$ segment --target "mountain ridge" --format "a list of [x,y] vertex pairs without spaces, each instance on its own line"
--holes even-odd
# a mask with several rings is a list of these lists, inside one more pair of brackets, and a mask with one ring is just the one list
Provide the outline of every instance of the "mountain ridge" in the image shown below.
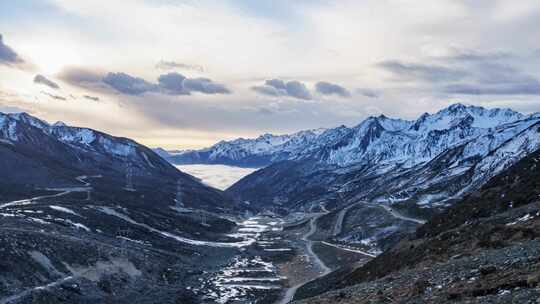
[[[362,201],[380,205],[389,206],[415,218],[427,219],[449,207],[469,192],[477,190],[491,178],[529,154],[540,148],[540,118],[539,114],[523,115],[517,112],[466,106],[458,104],[429,115],[422,115],[416,122],[398,123],[400,131],[389,131],[382,126],[378,117],[372,117],[351,129],[347,129],[339,138],[332,138],[329,144],[305,149],[296,158],[276,162],[243,178],[225,191],[234,198],[262,209],[268,209],[285,214],[293,212],[311,212],[324,206],[329,210],[338,210]],[[338,236],[333,236],[333,241],[359,244],[370,243],[373,250],[384,250],[401,234],[414,228],[414,225],[386,221],[391,226],[377,225],[368,228],[362,224],[363,218],[372,212],[367,208],[354,208],[354,217]]]
[[102,180],[107,180],[113,185],[131,184],[135,187],[158,182],[167,185],[164,191],[171,192],[172,197],[176,191],[176,184],[180,182],[185,185],[183,190],[192,203],[193,208],[201,203],[200,207],[212,209],[216,207],[234,206],[231,200],[217,190],[200,183],[198,179],[180,171],[150,149],[128,138],[112,136],[94,129],[68,126],[63,123],[50,124],[27,113],[4,114],[0,112],[0,156],[0,167],[4,168],[3,173],[6,177],[1,184],[8,188],[7,184],[27,188],[23,193],[35,188],[42,188],[80,185],[77,176],[103,175]]
[[539,246],[540,204],[538,197],[540,172],[537,165],[540,158],[540,152],[536,150],[493,178],[478,190],[470,194],[405,237],[397,244],[364,265],[346,267],[330,275],[311,282],[300,288],[295,298],[300,303],[329,303],[337,300],[341,303],[371,303],[378,300],[384,303],[387,298],[394,302],[463,303],[510,303],[516,301],[526,303],[531,299],[538,299],[540,282],[540,255]]
[[279,135],[265,134],[253,139],[247,139],[241,138],[229,141],[222,141],[210,147],[196,150],[177,151],[168,155],[163,153],[164,149],[157,149],[170,161],[176,164],[221,164],[241,166],[263,167],[281,160],[296,160],[313,157],[314,151],[328,163],[333,163],[344,166],[354,163],[358,158],[353,149],[365,147],[369,141],[369,137],[364,137],[364,142],[353,141],[369,134],[363,134],[369,125],[371,132],[395,132],[415,140],[422,140],[421,135],[449,129],[453,127],[469,127],[478,132],[527,117],[522,114],[511,110],[498,108],[490,109],[474,106],[468,106],[458,103],[452,105],[433,114],[424,113],[417,120],[405,120],[397,118],[389,118],[384,115],[377,116],[371,116],[353,127],[340,126],[328,129],[317,129],[301,131],[288,135]]

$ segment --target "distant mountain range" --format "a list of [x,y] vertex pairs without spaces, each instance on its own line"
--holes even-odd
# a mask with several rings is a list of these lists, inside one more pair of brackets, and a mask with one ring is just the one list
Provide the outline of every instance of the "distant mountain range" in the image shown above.
[[340,127],[322,132],[306,145],[287,153],[287,160],[279,161],[244,178],[228,189],[229,193],[242,200],[256,202],[263,205],[283,206],[289,209],[304,209],[325,200],[331,200],[339,192],[342,201],[368,200],[391,203],[400,202],[422,208],[443,206],[465,193],[477,189],[493,176],[540,147],[540,114],[525,115],[506,109],[488,109],[460,104],[454,104],[434,114],[424,114],[414,121],[387,118],[383,116],[369,118],[353,128]]
[[[496,109],[488,110],[481,107],[465,106],[461,104],[455,104],[432,115],[425,113],[415,121],[389,118],[383,115],[376,117],[370,117],[355,127],[340,126],[336,128],[308,130],[288,135],[279,135],[265,134],[253,139],[240,138],[232,141],[222,141],[210,147],[198,150],[189,150],[168,152],[159,148],[154,150],[176,164],[223,164],[262,167],[283,160],[298,160],[314,158],[327,164],[333,164],[344,166],[368,161],[403,162],[411,165],[431,159],[449,146],[488,133],[489,130],[501,125],[523,119],[524,115],[508,109]],[[433,137],[441,137],[446,130],[450,131],[446,137],[441,140]],[[459,132],[459,129],[466,129],[470,132]]]
[[253,139],[247,139],[241,138],[230,141],[222,141],[208,148],[197,150],[189,150],[167,151],[161,148],[153,149],[160,155],[175,164],[221,164],[238,166],[243,167],[263,167],[275,162],[292,158],[302,149],[313,144],[319,136],[328,130],[324,129],[311,130],[303,131],[289,135],[279,135],[265,134]]
[[454,104],[433,114],[425,113],[415,120],[394,119],[384,116],[370,117],[353,127],[340,126],[336,128],[303,131],[289,135],[276,135],[266,134],[254,139],[238,139],[230,141],[222,141],[209,148],[169,153],[159,149],[160,154],[175,164],[226,164],[240,166],[257,166],[266,167],[246,177],[227,190],[238,199],[263,206],[284,207],[288,209],[304,209],[324,200],[335,201],[337,190],[345,200],[369,199],[384,202],[412,203],[420,208],[443,206],[465,193],[478,188],[490,178],[533,151],[540,147],[539,114],[525,115],[509,109],[487,109],[482,107]]

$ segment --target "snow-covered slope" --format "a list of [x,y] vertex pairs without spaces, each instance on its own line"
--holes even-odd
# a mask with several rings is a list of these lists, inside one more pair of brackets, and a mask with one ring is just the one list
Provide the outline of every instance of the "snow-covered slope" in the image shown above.
[[[253,139],[247,139],[241,138],[230,141],[222,141],[216,144],[211,147],[199,150],[189,150],[173,152],[169,152],[167,159],[176,164],[221,164],[251,167],[261,167],[280,160],[288,159],[292,157],[305,147],[312,145],[320,135],[324,133],[326,129],[316,129],[314,130],[301,131],[290,135],[279,135],[265,134]],[[162,152],[163,149],[158,148],[154,150]]]
[[[409,167],[421,163],[428,161],[447,149],[483,135],[492,133],[496,127],[522,119],[523,115],[508,109],[495,109],[489,110],[479,107],[455,104],[434,114],[424,114],[414,122],[392,119],[382,116],[368,118],[357,126],[352,128],[351,132],[341,138],[338,146],[324,147],[326,153],[320,155],[319,159],[328,164],[335,164],[341,166],[362,163],[399,163]],[[312,157],[312,151],[305,150],[296,155],[292,159],[303,159]]]
[[[160,188],[158,192],[177,193],[177,183],[182,183],[182,192],[188,205],[214,211],[225,206],[231,210],[232,202],[219,191],[202,184],[196,178],[181,172],[164,159],[150,149],[130,139],[112,136],[89,128],[72,127],[62,123],[50,124],[26,113],[10,114],[0,113],[0,190],[16,188],[23,192],[46,188],[80,185],[79,176],[102,176],[100,181],[107,184],[108,190],[122,192],[125,187],[140,189],[154,186]],[[165,207],[173,202],[172,199],[163,201]]]
[[276,135],[266,134],[254,139],[238,139],[230,141],[222,141],[211,147],[199,150],[189,150],[172,153],[164,156],[176,164],[214,163],[247,166],[263,166],[284,160],[316,159],[323,163],[345,167],[355,164],[372,162],[401,163],[407,166],[411,166],[428,161],[447,149],[493,131],[496,127],[522,119],[525,116],[509,109],[488,109],[460,104],[455,104],[434,114],[425,113],[415,121],[389,118],[383,115],[368,118],[356,126],[350,128],[343,126],[331,129],[320,129],[303,131],[289,135]]
[[[88,128],[71,127],[61,122],[50,124],[26,113],[6,114],[0,113],[0,136],[15,142],[20,140],[17,129],[29,125],[40,130],[46,135],[51,136],[64,143],[76,148],[91,151],[122,157],[134,156],[136,153],[136,147],[140,145],[129,139],[114,137],[105,134]],[[148,157],[141,156],[145,159]]]
[[455,198],[479,187],[490,178],[540,147],[540,134],[538,130],[540,115],[524,115],[508,109],[491,109],[455,104],[434,114],[424,114],[414,121],[391,119],[384,116],[370,117],[355,127],[330,129],[322,133],[308,146],[289,154],[288,162],[274,164],[246,177],[230,188],[229,192],[242,200],[257,201],[264,205],[279,202],[284,206],[294,201],[294,208],[304,208],[306,204],[335,197],[337,191],[348,200],[366,199],[392,203],[407,202],[423,207],[443,205]]

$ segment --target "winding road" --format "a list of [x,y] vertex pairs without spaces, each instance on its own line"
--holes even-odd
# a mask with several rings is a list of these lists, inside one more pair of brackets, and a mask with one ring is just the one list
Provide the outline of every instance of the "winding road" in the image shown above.
[[324,241],[320,243],[342,250],[357,253],[361,254],[374,258],[377,256],[366,252],[361,250],[348,248],[340,245],[334,244]]
[[300,287],[309,282],[325,275],[326,275],[332,271],[318,256],[313,250],[313,242],[309,238],[315,233],[317,229],[317,225],[316,223],[319,218],[325,214],[325,213],[316,216],[310,219],[310,227],[309,231],[304,234],[301,239],[306,242],[306,247],[307,255],[310,261],[313,261],[314,265],[322,271],[315,277],[303,282],[296,285],[288,289],[282,300],[277,303],[281,304],[285,304],[290,303],[293,299],[296,292]]
[[377,206],[379,206],[388,212],[393,216],[396,218],[407,221],[411,221],[420,224],[424,224],[427,222],[424,220],[418,219],[410,217],[405,216],[401,214],[390,206],[385,204],[380,204]]
[[32,202],[44,199],[64,196],[76,192],[91,192],[92,188],[90,183],[85,180],[88,178],[100,178],[103,176],[99,175],[90,176],[82,175],[84,176],[79,176],[75,178],[79,182],[83,183],[83,186],[75,187],[51,188],[46,188],[42,190],[50,191],[59,192],[54,194],[40,196],[32,198],[20,200],[13,201],[6,203],[0,205],[0,209],[2,209],[13,206],[27,205],[32,203]]
[[63,196],[75,192],[87,192],[92,189],[89,187],[73,187],[71,188],[49,188],[44,190],[51,191],[58,191],[59,193],[49,195],[45,195],[32,198],[28,199],[19,200],[10,202],[0,205],[0,209],[3,209],[7,207],[15,206],[26,205],[30,204],[35,201],[49,198],[53,198]]
[[323,261],[318,257],[318,255],[313,252],[313,241],[309,240],[309,236],[310,237],[316,232],[317,228],[316,221],[323,215],[320,215],[315,217],[310,220],[310,229],[302,238],[302,240],[306,242],[307,246],[308,257],[317,265],[317,267],[321,269],[322,271],[320,276],[326,275],[327,274],[331,272],[331,269],[325,265]]
[[363,201],[355,203],[354,203],[346,207],[339,211],[337,219],[334,226],[333,232],[333,236],[335,236],[339,235],[342,231],[343,224],[344,220],[346,214],[349,210],[350,209],[358,204],[363,203]]

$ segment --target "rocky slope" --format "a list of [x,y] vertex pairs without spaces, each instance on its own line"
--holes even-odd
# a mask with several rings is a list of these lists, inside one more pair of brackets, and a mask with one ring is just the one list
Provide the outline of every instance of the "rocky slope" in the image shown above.
[[384,117],[371,117],[334,141],[320,147],[304,149],[291,160],[275,163],[244,178],[230,188],[228,192],[242,200],[255,201],[264,206],[278,205],[290,209],[303,208],[317,200],[328,200],[340,193],[346,202],[366,199],[379,202],[411,204],[418,208],[445,206],[453,199],[469,191],[476,189],[492,177],[540,146],[540,134],[538,130],[540,116],[535,115],[525,116],[509,110],[494,109],[490,110],[457,104],[432,115],[424,114],[414,122],[395,120]]
[[[313,210],[324,206],[332,212],[320,220],[330,222],[335,221],[339,213],[350,207],[344,214],[343,228],[339,234],[328,232],[326,236],[334,241],[360,245],[369,243],[372,251],[383,250],[398,240],[400,235],[413,231],[420,222],[405,219],[427,219],[443,210],[466,194],[479,188],[491,178],[530,153],[540,148],[540,116],[536,114],[525,116],[510,110],[496,109],[489,110],[479,107],[455,104],[434,114],[425,114],[415,121],[394,120],[383,116],[370,118],[353,128],[342,132],[340,136],[329,136],[330,130],[322,133],[328,140],[321,140],[322,145],[304,149],[292,159],[274,163],[243,178],[227,190],[230,195],[253,206],[282,213]],[[371,205],[357,204],[368,201]]]
[[179,171],[151,150],[129,139],[114,137],[91,129],[70,127],[60,123],[52,125],[26,114],[0,114],[0,247],[2,259],[0,263],[0,303],[94,303],[99,302],[132,303],[178,303],[202,302],[202,294],[198,291],[208,271],[215,271],[252,245],[255,236],[247,234],[234,234],[239,226],[228,217],[244,210],[222,192],[204,185],[194,178]]
[[540,191],[540,152],[534,152],[492,179],[479,190],[472,193],[433,219],[393,247],[365,265],[356,269],[348,269],[310,283],[299,290],[296,299],[306,298],[302,303],[484,303],[534,303],[540,296],[540,202],[538,198]]
[[100,175],[100,183],[113,185],[119,188],[127,186],[137,188],[157,186],[152,191],[154,196],[167,195],[167,199],[162,201],[161,207],[166,208],[174,204],[179,184],[183,202],[189,207],[206,208],[213,211],[234,208],[233,202],[217,190],[207,187],[191,176],[179,171],[150,149],[129,139],[114,137],[107,134],[86,128],[71,127],[61,123],[51,125],[25,113],[5,115],[0,113],[0,170],[2,195],[17,198],[17,191],[22,198],[36,190],[52,187],[81,186],[81,182],[75,177]]

